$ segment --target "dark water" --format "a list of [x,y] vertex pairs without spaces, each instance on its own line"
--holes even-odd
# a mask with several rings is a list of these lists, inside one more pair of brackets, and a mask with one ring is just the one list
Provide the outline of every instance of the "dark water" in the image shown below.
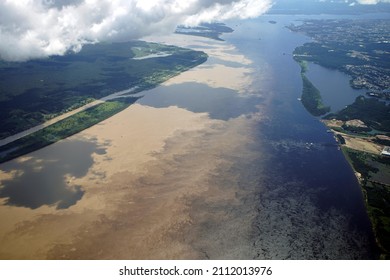
[[[335,145],[335,141],[332,135],[326,132],[324,125],[305,111],[301,103],[296,100],[301,94],[302,87],[299,69],[291,55],[295,47],[310,39],[294,33],[283,27],[289,24],[294,17],[280,16],[266,16],[257,20],[247,21],[236,27],[237,31],[228,38],[228,42],[233,42],[240,50],[251,58],[259,68],[263,65],[272,76],[266,80],[260,80],[255,86],[268,100],[263,109],[269,117],[268,121],[259,123],[257,134],[258,142],[267,152],[268,157],[260,160],[258,173],[263,179],[261,183],[262,188],[258,194],[259,203],[257,220],[258,238],[255,242],[261,249],[258,253],[258,258],[329,259],[354,259],[376,257],[376,249],[369,220],[367,216],[360,187],[349,165]],[[326,97],[325,100],[332,100],[335,107],[344,106],[353,102],[354,98],[349,96],[338,101],[333,97]],[[339,72],[332,72],[327,75],[337,77],[338,85],[348,83],[348,77]],[[346,94],[342,89],[335,86],[330,89],[334,96]],[[320,77],[326,69],[309,73],[318,82]],[[273,18],[278,24],[271,25],[266,23]],[[273,225],[264,227],[264,223],[273,221]],[[320,90],[324,87],[321,83]]]
[[233,90],[225,88],[210,88],[209,86],[199,83],[190,82],[168,86],[161,86],[158,88],[150,91],[138,102],[141,104],[158,108],[162,108],[172,106],[177,106],[197,113],[206,112],[214,119],[226,120],[238,117],[244,114],[253,113],[259,110],[255,107],[261,102],[262,98],[255,96],[244,97],[240,96]]
[[351,78],[347,75],[338,71],[327,69],[313,63],[309,63],[308,70],[306,75],[313,84],[320,90],[324,104],[331,107],[331,112],[336,112],[342,109],[346,106],[352,104],[358,96],[366,94],[366,90],[357,90],[350,87],[349,81]]
[[11,180],[2,180],[3,187],[0,190],[0,198],[6,198],[6,204],[16,206],[27,207],[33,209],[39,208],[44,205],[56,206],[57,209],[65,209],[77,203],[82,197],[84,193],[81,186],[77,186],[69,187],[67,183],[67,176],[78,178],[84,177],[93,163],[92,153],[104,153],[104,150],[98,147],[97,144],[85,141],[71,140],[64,140],[43,149],[36,153],[30,153],[31,157],[22,163],[15,161],[11,161],[2,165],[1,168],[3,172],[11,172],[17,169],[18,175]]

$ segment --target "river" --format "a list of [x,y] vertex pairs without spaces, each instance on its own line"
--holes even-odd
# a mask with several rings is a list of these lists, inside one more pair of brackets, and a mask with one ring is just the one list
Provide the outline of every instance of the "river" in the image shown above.
[[[254,79],[245,98],[223,88],[211,89],[202,84],[190,83],[157,88],[148,93],[138,102],[145,105],[160,107],[175,105],[196,112],[207,112],[212,118],[229,119],[258,110],[268,116],[267,120],[260,121],[255,132],[257,138],[252,150],[267,154],[247,164],[241,162],[239,168],[245,175],[245,180],[258,185],[254,191],[257,196],[257,216],[255,226],[257,232],[253,242],[260,248],[256,255],[261,258],[290,258],[294,259],[311,258],[333,259],[338,258],[373,258],[376,253],[371,227],[364,205],[362,193],[353,171],[337,146],[332,134],[327,133],[327,128],[316,118],[307,113],[298,99],[301,95],[302,85],[299,66],[292,58],[293,49],[311,40],[300,34],[294,33],[284,27],[308,16],[284,16],[268,15],[259,19],[228,23],[236,30],[231,34],[223,35],[224,39],[235,46],[252,61]],[[349,77],[342,72],[330,70],[311,63],[307,75],[321,91],[326,105],[331,105],[333,110],[338,110],[353,102],[362,92],[349,88]]]
[[[199,69],[216,71],[221,81],[215,85],[212,75],[201,81],[194,78],[181,82],[168,83],[146,92],[133,108],[144,106],[158,110],[184,109],[204,118],[204,112],[212,123],[212,128],[233,125],[247,120],[251,122],[250,130],[244,131],[250,140],[243,146],[228,137],[210,138],[213,132],[206,133],[198,140],[182,149],[188,151],[185,156],[179,153],[162,161],[165,167],[156,167],[154,160],[146,173],[154,169],[155,177],[143,177],[136,183],[147,187],[158,185],[157,178],[164,182],[170,176],[177,176],[168,181],[171,187],[181,180],[192,181],[182,173],[195,178],[188,166],[202,172],[201,165],[207,166],[211,164],[206,158],[223,161],[225,165],[210,170],[204,182],[216,187],[215,193],[206,192],[211,199],[186,197],[185,208],[192,220],[190,224],[181,225],[179,229],[187,234],[185,238],[170,237],[200,253],[195,258],[294,259],[375,259],[377,252],[370,223],[364,206],[363,195],[351,168],[324,125],[309,114],[298,100],[301,94],[302,84],[299,65],[292,58],[293,49],[311,39],[292,32],[284,26],[307,16],[266,15],[257,19],[227,22],[236,31],[224,35],[225,42],[218,42],[218,46],[225,44],[233,46],[232,55],[242,55],[241,62],[224,60],[215,54]],[[32,154],[33,159],[15,160],[0,166],[4,174],[13,174],[14,179],[3,178],[0,196],[5,206],[35,209],[46,206],[56,206],[57,211],[66,211],[81,204],[87,194],[97,191],[79,184],[70,189],[65,184],[84,176],[97,164],[92,152],[104,158],[110,144],[103,146],[93,139],[88,143],[78,139],[62,141]],[[321,91],[324,87],[323,73],[327,72],[328,78],[337,80],[339,85],[348,83],[348,77],[343,73],[327,70],[311,64],[308,76]],[[243,82],[239,86],[229,85],[235,81],[223,80],[224,71],[229,68],[241,71]],[[336,108],[342,107],[355,98],[349,97],[338,103],[336,98],[325,95],[324,100]],[[195,255],[177,254],[175,255],[153,255],[148,258],[193,258]],[[164,147],[166,151],[182,145],[180,141],[167,141]],[[175,173],[167,167],[167,162],[179,158]],[[219,200],[225,188],[236,200]],[[207,50],[204,41],[192,43],[195,48]],[[56,257],[59,250],[56,246],[51,256]],[[99,256],[85,254],[81,257],[94,258]],[[67,151],[74,151],[78,156],[70,156]],[[99,173],[93,170],[95,177],[100,178]],[[127,255],[108,255],[114,258]],[[130,141],[128,146],[139,145]],[[143,119],[132,120],[142,123]],[[210,216],[213,211],[219,215]],[[109,176],[105,173],[101,180]],[[213,68],[217,63],[220,68]],[[71,248],[78,248],[74,243]]]

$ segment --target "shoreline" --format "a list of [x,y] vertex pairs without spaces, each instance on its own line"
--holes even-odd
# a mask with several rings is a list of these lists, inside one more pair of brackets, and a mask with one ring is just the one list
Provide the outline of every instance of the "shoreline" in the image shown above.
[[[321,120],[326,126],[330,130],[331,130],[345,158],[353,171],[361,190],[363,197],[366,210],[371,223],[372,228],[376,243],[380,252],[379,259],[390,259],[390,252],[388,247],[384,244],[385,240],[384,240],[389,233],[390,232],[385,233],[381,232],[378,228],[378,222],[380,222],[380,217],[377,212],[372,209],[377,207],[369,198],[370,194],[367,187],[372,182],[369,175],[362,174],[356,167],[356,159],[355,161],[351,158],[350,153],[365,154],[369,156],[379,156],[378,152],[378,145],[373,144],[370,139],[362,139],[361,137],[355,138],[353,135],[345,133],[340,133],[334,126],[330,125],[331,121]],[[339,135],[344,138],[345,136],[349,137],[358,141],[358,143],[340,143]],[[368,147],[363,146],[363,145],[359,147],[359,144],[364,144],[368,145]],[[377,183],[386,185],[387,184],[379,182]],[[390,184],[386,186],[390,188]],[[377,150],[376,154],[374,151]]]

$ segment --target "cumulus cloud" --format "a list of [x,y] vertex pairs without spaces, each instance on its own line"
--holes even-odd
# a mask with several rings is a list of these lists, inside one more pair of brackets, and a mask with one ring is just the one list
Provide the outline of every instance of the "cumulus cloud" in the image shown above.
[[185,24],[192,25],[204,21],[221,21],[234,18],[251,18],[259,16],[270,8],[272,4],[272,0],[155,0],[17,0],[0,0],[0,59],[18,61],[53,55],[61,55],[69,51],[79,51],[84,44],[102,41],[122,41],[139,38],[143,36],[165,32],[172,32],[178,24]]

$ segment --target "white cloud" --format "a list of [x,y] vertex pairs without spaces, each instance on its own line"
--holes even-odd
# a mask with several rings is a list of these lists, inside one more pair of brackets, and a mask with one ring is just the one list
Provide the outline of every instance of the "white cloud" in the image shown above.
[[233,18],[252,18],[260,15],[269,9],[272,4],[273,0],[165,0],[31,0],[0,0],[0,58],[6,60],[27,60],[32,58],[43,57],[56,54],[61,55],[70,50],[80,50],[83,45],[89,42],[108,41],[121,41],[140,38],[142,36],[167,32],[172,32],[178,24],[196,24],[202,21],[221,21]]

